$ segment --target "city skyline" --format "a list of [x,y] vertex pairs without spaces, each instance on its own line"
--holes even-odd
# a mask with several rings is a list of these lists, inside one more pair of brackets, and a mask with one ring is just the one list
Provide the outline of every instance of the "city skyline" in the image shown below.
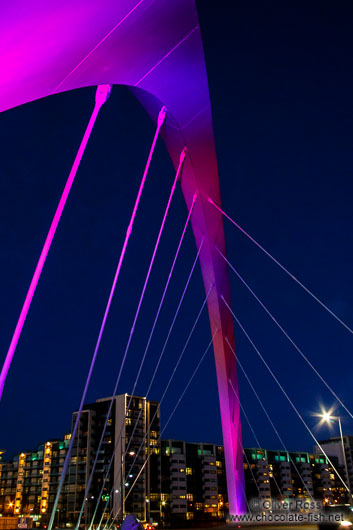
[[[119,521],[128,513],[134,513],[141,521],[172,522],[179,520],[224,518],[229,510],[226,483],[226,472],[223,446],[204,442],[192,443],[182,440],[162,438],[163,429],[159,419],[158,404],[141,397],[124,394],[114,397],[113,412],[106,431],[102,430],[111,398],[101,398],[83,408],[66,479],[57,505],[53,507],[60,474],[73,436],[69,433],[56,440],[46,440],[31,451],[23,451],[12,460],[3,459],[0,450],[0,515],[6,517],[14,515],[31,517],[35,527],[46,525],[54,509],[56,525],[64,521],[66,526],[86,524],[92,517],[96,522],[111,519]],[[324,442],[330,457],[326,457],[318,448],[312,452],[277,450],[261,447],[245,448],[243,465],[248,503],[260,496],[264,501],[271,502],[287,499],[315,500],[324,504],[347,502],[347,493],[339,478],[346,472],[351,483],[353,476],[353,437],[345,437],[345,451],[348,467],[344,467],[340,440]],[[72,413],[73,426],[78,412]]]
[[[71,435],[71,429],[69,428],[63,431],[60,435],[53,438],[46,436],[41,440],[36,442],[33,447],[26,447],[22,446],[20,450],[16,453],[10,448],[0,447],[0,451],[4,451],[2,453],[3,459],[10,460],[15,457],[24,452],[30,452],[34,451],[36,447],[48,441],[59,441],[63,439],[67,436]],[[297,447],[293,452],[320,453],[319,449],[313,440],[312,448]],[[201,443],[218,445],[222,445],[222,442],[219,443],[211,440],[204,440],[198,439],[190,440],[187,436],[182,438],[188,443],[192,443],[196,444]],[[84,409],[86,409],[100,402],[111,400],[111,396],[100,396],[93,402],[85,404]],[[326,440],[340,440],[338,433],[335,434],[331,429]],[[264,447],[255,444],[246,446],[244,444],[244,449],[249,450],[252,448],[260,449]],[[284,451],[283,447],[280,447],[280,443],[277,445],[271,446],[271,451]],[[72,417],[78,412],[73,410],[67,423],[72,426]],[[181,438],[171,437],[167,435],[160,438],[162,439],[178,440]],[[161,428],[163,428],[163,413],[160,407],[159,412],[161,419]],[[345,432],[344,436],[353,438],[353,433]],[[136,398],[144,400],[147,399],[143,396],[133,395]],[[129,396],[128,392],[114,396],[116,397],[124,395]],[[320,443],[325,439],[319,436],[318,439]],[[152,398],[150,402],[155,402]]]

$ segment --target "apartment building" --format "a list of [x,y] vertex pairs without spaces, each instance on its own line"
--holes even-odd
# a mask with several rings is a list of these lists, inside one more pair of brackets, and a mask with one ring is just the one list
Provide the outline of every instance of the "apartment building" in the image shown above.
[[[159,404],[140,397],[125,394],[114,397],[109,417],[107,418],[112,398],[105,398],[84,407],[73,445],[66,478],[59,501],[55,524],[61,520],[71,525],[75,524],[79,517],[85,526],[96,510],[95,521],[104,520],[110,517],[121,521],[126,513],[134,512],[141,520],[159,519],[160,507],[160,423]],[[32,517],[35,525],[42,526],[48,523],[54,502],[59,480],[72,434],[67,434],[63,440],[51,440],[39,445],[36,451],[24,452],[16,456],[10,462],[2,461],[0,469],[0,513],[4,515],[27,515]],[[72,432],[77,416],[76,411],[72,416]]]
[[[342,503],[347,502],[347,495],[344,487],[324,455],[319,453],[312,454],[304,452],[292,452],[268,450],[261,448],[245,449],[244,464],[247,498],[258,497],[263,499],[302,498],[321,500],[326,503]],[[342,472],[343,468],[333,456],[332,462],[338,472]]]
[[[54,501],[60,475],[65,458],[70,438],[70,433],[62,440],[51,440],[39,445],[36,451],[22,453],[16,456],[10,461],[2,461],[0,468],[0,512],[5,516],[18,516],[24,514],[30,516],[39,524],[48,520]],[[58,505],[57,522],[67,519],[67,505],[61,500]]]
[[[95,524],[109,519],[120,521],[129,513],[133,513],[143,521],[167,523],[183,520],[224,519],[228,511],[225,464],[223,446],[206,443],[193,443],[180,440],[160,440],[160,418],[159,403],[140,397],[123,394],[109,398],[104,398],[84,407],[73,443],[67,474],[56,511],[54,526],[75,527],[79,518],[82,526],[87,527],[93,516]],[[329,503],[349,501],[345,488],[332,467],[323,454],[269,450],[264,448],[249,448],[244,451],[245,486],[247,498],[259,497],[265,499],[298,498],[314,498]],[[0,516],[7,517],[30,516],[34,526],[42,527],[48,524],[54,503],[59,481],[71,439],[69,432],[61,439],[49,440],[39,445],[35,451],[25,451],[6,461],[4,451],[0,450]],[[338,473],[344,476],[344,467],[337,438],[322,443]],[[347,462],[351,462],[351,437],[346,437]],[[78,415],[75,411],[71,421],[71,433]]]
[[212,444],[198,443],[193,443],[177,440],[162,440],[161,479],[161,519],[165,521],[173,521],[177,519],[199,519],[225,517],[227,510],[225,473],[223,447]]
[[[118,514],[118,519],[122,519],[127,513],[133,513],[140,519],[146,521],[153,519],[159,521],[160,505],[160,414],[158,402],[149,401],[144,398],[123,394],[115,398],[114,439],[115,443],[114,472],[114,493],[113,508],[114,514]],[[99,400],[99,404],[107,400]]]
[[[110,517],[118,521],[122,520],[126,513],[133,513],[140,519],[145,521],[155,517],[159,518],[160,507],[159,503],[160,489],[160,421],[159,404],[141,397],[124,394],[109,398],[103,398],[84,407],[73,449],[68,475],[68,512],[73,521],[77,521],[80,514],[82,523],[90,521],[95,511],[95,523]],[[76,413],[73,414],[72,424],[76,419]]]
[[[341,469],[340,475],[351,490],[352,492],[353,482],[353,436],[345,435],[343,439],[344,452],[343,453],[342,441],[340,437],[333,437],[319,442],[323,449],[330,459],[335,458]],[[318,449],[315,445],[314,450],[317,451]],[[347,465],[347,471],[345,470]]]

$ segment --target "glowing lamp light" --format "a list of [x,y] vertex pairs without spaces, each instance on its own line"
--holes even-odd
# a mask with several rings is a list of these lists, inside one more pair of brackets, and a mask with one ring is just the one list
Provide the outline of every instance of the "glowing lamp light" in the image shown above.
[[129,485],[129,483],[126,482],[125,485],[127,488]]
[[329,412],[327,412],[325,411],[322,415],[322,419],[326,422],[331,422],[333,418],[332,417]]
[[348,527],[352,525],[352,522],[344,520],[342,522],[341,520],[341,525],[345,527]]
[[336,411],[334,407],[332,407],[328,410],[321,406],[321,410],[319,413],[313,414],[316,416],[321,419],[320,420],[321,427],[323,423],[332,424],[336,420],[338,420],[338,418],[332,414]]

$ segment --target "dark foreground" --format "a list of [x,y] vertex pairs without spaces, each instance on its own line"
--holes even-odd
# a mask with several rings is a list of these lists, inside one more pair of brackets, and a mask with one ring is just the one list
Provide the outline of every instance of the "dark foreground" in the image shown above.
[[[216,530],[235,530],[239,528],[246,528],[250,530],[261,530],[265,528],[268,530],[317,530],[319,525],[315,524],[297,524],[293,525],[289,524],[288,525],[278,524],[252,524],[248,523],[239,525],[238,523],[230,523],[232,524],[227,524],[210,527]],[[205,527],[199,529],[195,527],[191,530],[205,530]]]

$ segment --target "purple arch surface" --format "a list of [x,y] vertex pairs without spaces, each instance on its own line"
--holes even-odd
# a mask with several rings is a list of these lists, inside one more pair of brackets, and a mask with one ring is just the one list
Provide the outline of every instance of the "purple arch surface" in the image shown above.
[[201,268],[206,291],[215,284],[207,301],[212,335],[219,330],[214,339],[214,348],[225,453],[230,514],[245,512],[245,498],[239,401],[230,383],[237,389],[236,361],[225,339],[234,347],[233,318],[221,299],[222,294],[230,305],[230,288],[227,268],[215,246],[225,254],[225,242],[222,216],[208,201],[208,196],[218,205],[221,201],[206,68],[198,18],[194,0],[31,0],[13,0],[0,5],[0,112],[25,103],[64,91],[102,84],[127,84],[155,122],[162,104],[167,107],[167,118],[163,133],[165,142],[173,164],[177,168],[181,151],[186,145],[188,153],[184,166],[181,184],[186,203],[190,207],[195,190],[198,195],[192,219],[192,225],[197,246],[205,239],[200,255]]

